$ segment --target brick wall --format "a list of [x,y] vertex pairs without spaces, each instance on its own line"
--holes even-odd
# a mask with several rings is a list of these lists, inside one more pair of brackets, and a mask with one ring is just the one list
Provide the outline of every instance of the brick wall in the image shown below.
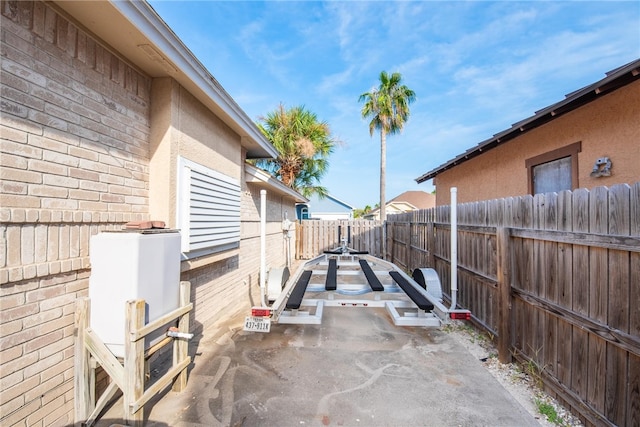
[[1,425],[67,425],[73,421],[73,320],[75,299],[87,294],[89,271],[89,238],[100,230],[114,228],[127,221],[146,218],[148,210],[148,110],[150,79],[135,70],[89,35],[45,3],[1,1],[1,40],[0,205],[0,420]]
[[[120,229],[127,221],[149,219],[151,200],[150,188],[151,80],[55,9],[51,3],[22,1],[0,1],[1,22],[0,183],[0,425],[57,426],[73,423],[74,300],[87,295],[90,272],[90,237],[102,230]],[[239,249],[201,261],[182,274],[182,279],[191,281],[195,309],[191,318],[193,330],[211,333],[259,301],[259,187],[243,182],[241,243]],[[270,192],[268,199],[267,266],[282,266],[286,263],[285,241],[280,226],[286,210],[292,220],[296,215],[293,201]],[[237,161],[242,162],[240,138],[226,130],[221,145],[238,148]]]

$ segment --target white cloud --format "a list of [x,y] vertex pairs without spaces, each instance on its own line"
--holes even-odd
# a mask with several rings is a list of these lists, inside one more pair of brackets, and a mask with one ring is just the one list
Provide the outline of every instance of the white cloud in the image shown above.
[[389,139],[388,198],[397,194],[404,184],[411,189],[415,178],[544,107],[562,99],[564,95],[603,77],[605,72],[640,57],[640,9],[632,2],[489,2],[430,1],[374,2],[345,1],[315,2],[168,2],[152,0],[154,6],[253,120],[276,107],[280,101],[290,106],[302,104],[329,123],[336,136],[346,143],[335,151],[325,185],[339,198],[357,206],[376,201],[378,189],[379,135],[369,136],[367,122],[361,118],[358,95],[376,86],[380,71],[401,71],[405,83],[418,95],[404,133]]

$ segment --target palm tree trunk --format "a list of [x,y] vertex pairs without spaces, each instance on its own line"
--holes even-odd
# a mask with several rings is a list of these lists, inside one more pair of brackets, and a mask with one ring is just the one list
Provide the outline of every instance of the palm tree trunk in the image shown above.
[[381,132],[381,147],[380,170],[380,220],[385,222],[386,218],[386,201],[385,197],[386,187],[386,133],[384,127],[382,127]]

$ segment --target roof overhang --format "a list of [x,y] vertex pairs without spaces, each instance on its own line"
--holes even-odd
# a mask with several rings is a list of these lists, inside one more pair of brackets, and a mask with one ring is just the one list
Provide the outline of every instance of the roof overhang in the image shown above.
[[418,184],[435,177],[439,174],[496,147],[529,131],[553,120],[565,114],[635,81],[640,78],[640,59],[606,73],[606,78],[567,95],[564,100],[538,111],[532,116],[512,125],[512,127],[499,133],[468,150],[449,161],[415,179]]
[[255,167],[249,164],[245,164],[245,182],[255,184],[269,191],[272,191],[283,196],[292,198],[297,203],[307,203],[309,200],[291,188],[283,184],[282,182],[275,178],[265,171]]
[[105,42],[113,52],[129,62],[151,77],[172,77],[208,108],[236,133],[240,136],[241,146],[247,150],[247,158],[277,158],[277,151],[262,134],[256,125],[246,114],[146,1],[55,1],[56,5],[82,26]]

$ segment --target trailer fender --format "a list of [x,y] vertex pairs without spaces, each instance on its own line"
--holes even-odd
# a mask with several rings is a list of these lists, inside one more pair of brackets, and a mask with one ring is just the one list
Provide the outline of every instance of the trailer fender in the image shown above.
[[286,283],[290,276],[290,272],[288,267],[274,267],[269,270],[268,276],[267,287],[267,294],[269,302],[275,301],[282,291]]
[[436,271],[432,268],[416,268],[413,272],[412,276],[415,281],[426,290],[429,294],[440,302],[442,302],[442,288],[440,280]]

